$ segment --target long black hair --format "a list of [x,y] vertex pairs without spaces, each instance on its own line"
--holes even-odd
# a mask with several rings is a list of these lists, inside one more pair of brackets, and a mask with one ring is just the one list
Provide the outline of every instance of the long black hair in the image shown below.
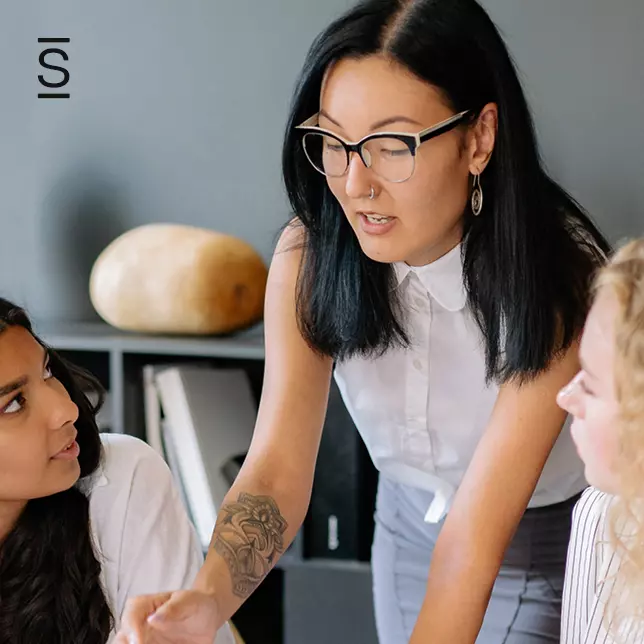
[[547,175],[540,158],[532,118],[511,57],[494,23],[476,0],[365,0],[330,25],[312,44],[297,84],[283,146],[283,173],[287,194],[297,219],[305,227],[303,260],[298,281],[297,307],[300,327],[311,347],[340,361],[356,354],[377,355],[395,345],[408,344],[391,266],[366,257],[325,180],[305,159],[300,136],[293,127],[318,111],[322,80],[329,65],[341,59],[381,54],[403,65],[421,79],[440,89],[455,112],[473,109],[477,115],[490,101],[498,105],[498,129],[495,150],[481,179],[486,207],[478,218],[469,209],[464,213],[463,266],[469,306],[485,336],[487,379],[528,379],[546,368],[556,353],[570,346],[583,324],[589,305],[589,286],[593,273],[610,249],[607,241],[575,201]]
[[[12,530],[0,545],[0,642],[10,644],[106,644],[112,627],[113,618],[100,582],[101,567],[94,550],[90,530],[88,497],[79,489],[74,487],[54,495],[29,501]],[[80,452],[79,459],[81,478],[88,477],[96,471],[102,459],[102,448],[95,416],[103,400],[103,391],[99,382],[89,374],[70,364],[46,346],[34,335],[30,321],[25,311],[0,297],[0,333],[10,327],[20,326],[30,332],[49,353],[49,369],[65,388],[80,411],[75,425]],[[87,392],[98,394],[98,403],[90,403]]]

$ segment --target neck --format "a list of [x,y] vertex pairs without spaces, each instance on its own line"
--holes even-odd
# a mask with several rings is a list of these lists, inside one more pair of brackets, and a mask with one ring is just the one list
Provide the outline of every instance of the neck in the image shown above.
[[2,544],[6,538],[11,532],[15,526],[22,512],[26,506],[26,501],[0,501],[0,544]]
[[442,238],[430,247],[406,259],[406,263],[410,266],[417,267],[428,265],[439,259],[448,253],[453,249],[462,241],[463,235],[463,230],[461,222],[457,222],[457,224]]

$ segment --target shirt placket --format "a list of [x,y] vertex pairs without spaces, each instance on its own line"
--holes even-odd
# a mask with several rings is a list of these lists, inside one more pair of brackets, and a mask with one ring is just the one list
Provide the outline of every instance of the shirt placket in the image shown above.
[[408,292],[410,311],[408,328],[412,345],[407,352],[406,361],[406,429],[403,433],[403,449],[407,461],[424,468],[435,469],[435,464],[431,436],[428,430],[428,424],[429,368],[429,349],[431,321],[431,308],[428,293],[416,275],[412,272],[408,284]]

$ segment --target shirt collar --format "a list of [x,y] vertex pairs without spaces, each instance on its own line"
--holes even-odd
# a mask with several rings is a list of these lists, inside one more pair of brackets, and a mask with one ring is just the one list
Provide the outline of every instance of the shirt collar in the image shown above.
[[444,308],[449,311],[455,312],[463,309],[467,301],[467,294],[463,279],[462,244],[460,243],[443,256],[431,263],[420,267],[413,267],[403,262],[397,262],[393,264],[399,287],[411,273],[415,274],[431,296]]

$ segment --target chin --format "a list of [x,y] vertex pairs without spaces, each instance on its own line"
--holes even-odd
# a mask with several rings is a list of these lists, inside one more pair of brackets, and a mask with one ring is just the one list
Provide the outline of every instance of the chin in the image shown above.
[[393,244],[389,241],[381,240],[365,239],[361,236],[358,236],[360,246],[364,254],[370,259],[376,262],[388,264],[405,261],[406,253],[395,244]]
[[52,491],[47,495],[51,495],[68,490],[74,486],[78,481],[80,477],[80,465],[77,460],[64,463],[64,467],[59,469],[51,479],[51,485]]
[[617,495],[619,491],[617,483],[612,475],[608,473],[597,471],[593,468],[586,465],[585,474],[586,479],[591,486],[605,493],[613,495]]

